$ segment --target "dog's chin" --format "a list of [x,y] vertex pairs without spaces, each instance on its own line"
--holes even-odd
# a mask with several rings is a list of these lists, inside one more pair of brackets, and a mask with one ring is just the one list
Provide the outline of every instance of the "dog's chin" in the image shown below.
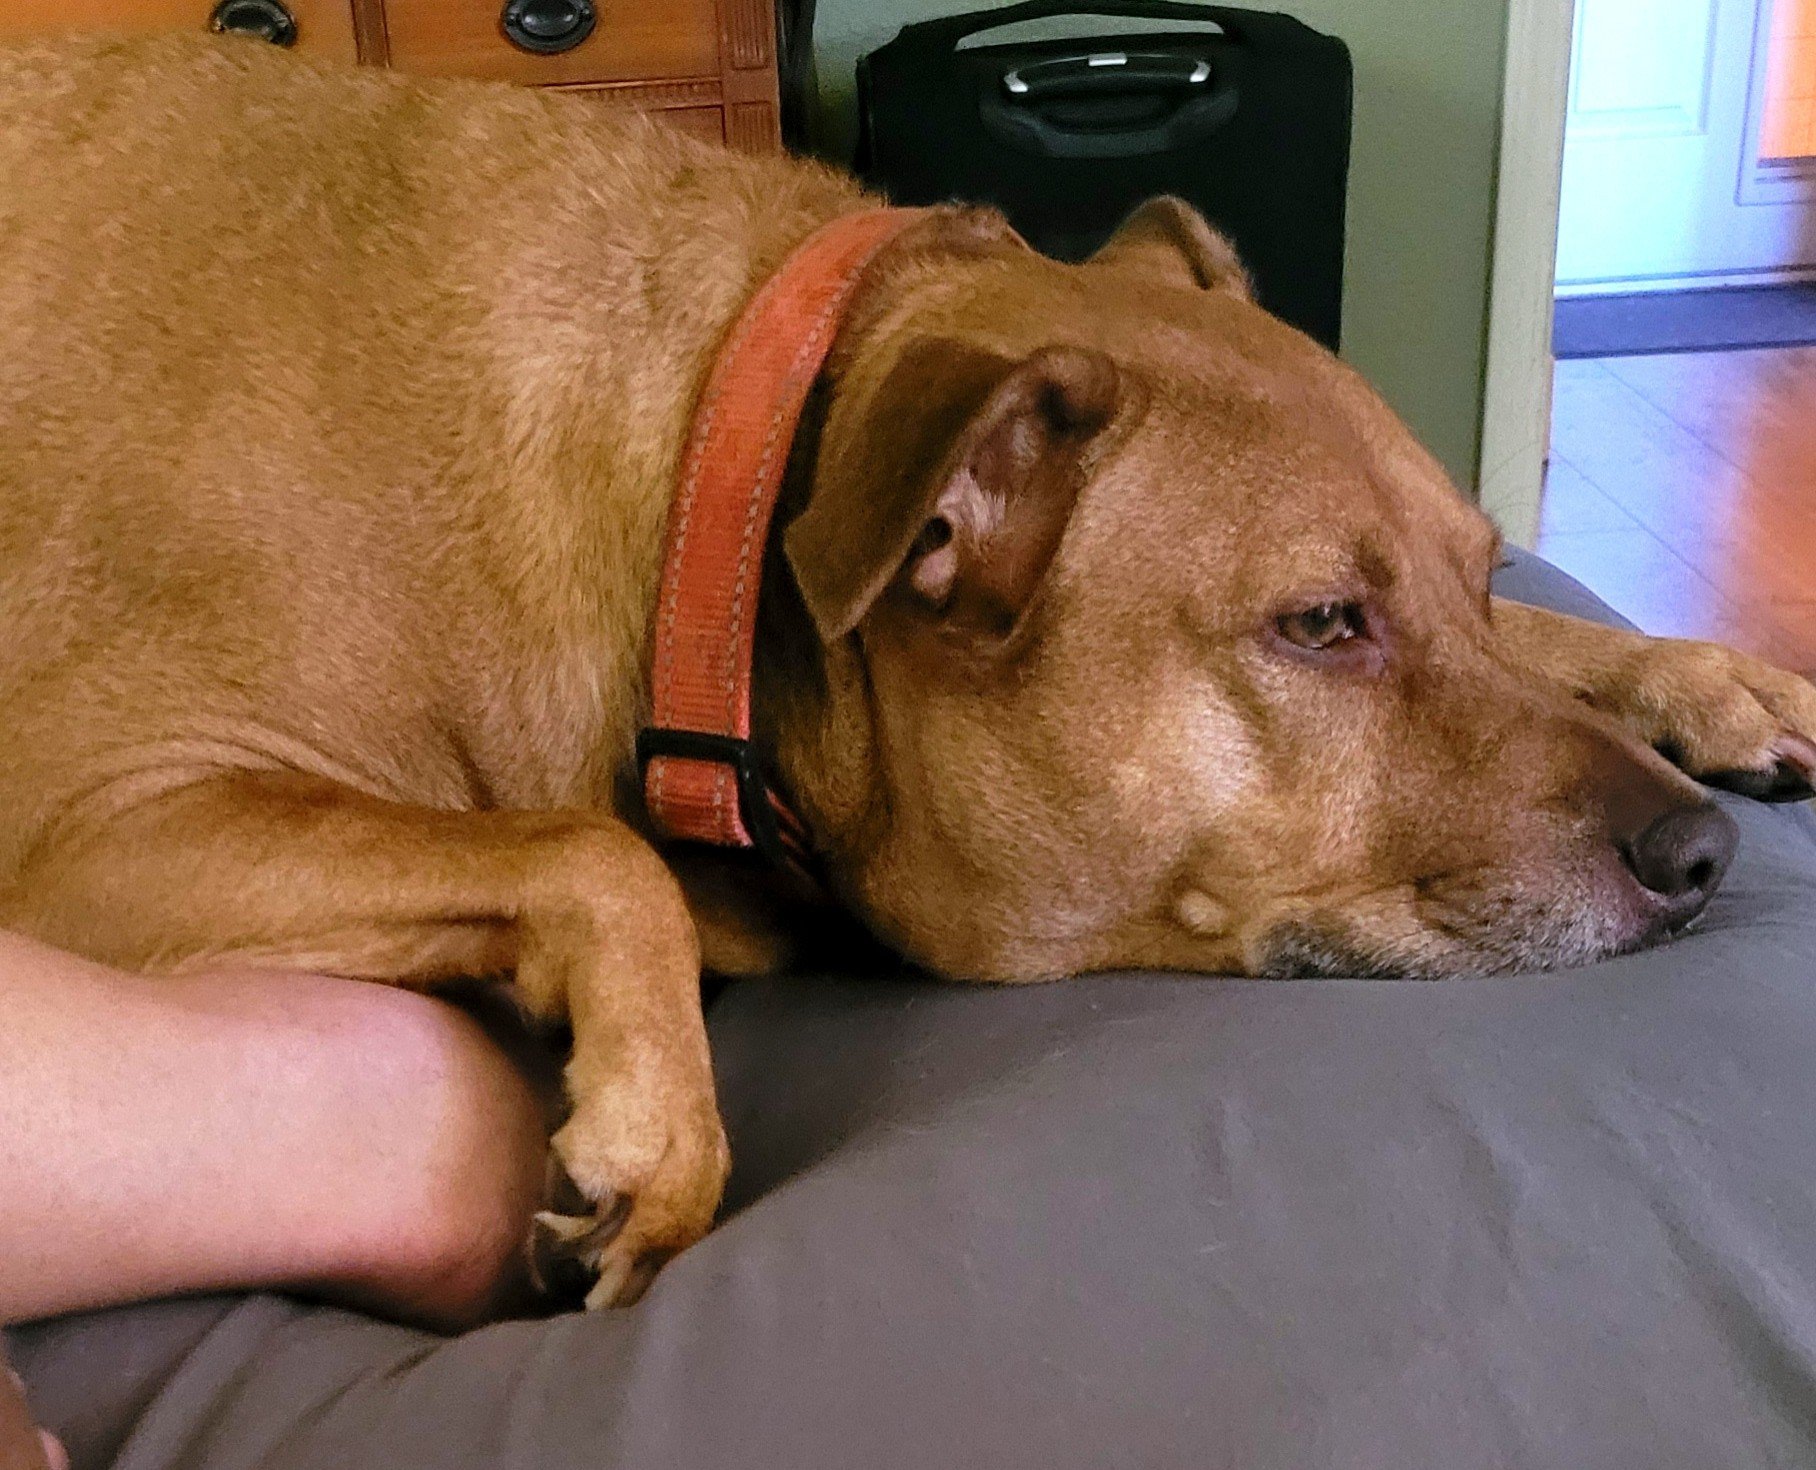
[[1480,924],[1449,922],[1440,927],[1420,927],[1411,937],[1377,938],[1337,917],[1289,921],[1271,930],[1260,944],[1252,973],[1263,978],[1439,979],[1448,977],[1503,975],[1578,968],[1668,941],[1677,934],[1638,932],[1604,914],[1551,912],[1531,915],[1523,922],[1508,923],[1505,914]]
[[1425,978],[1437,972],[1425,968],[1410,956],[1398,956],[1366,944],[1333,920],[1297,920],[1277,925],[1261,942],[1252,972],[1259,978],[1280,979],[1305,978]]

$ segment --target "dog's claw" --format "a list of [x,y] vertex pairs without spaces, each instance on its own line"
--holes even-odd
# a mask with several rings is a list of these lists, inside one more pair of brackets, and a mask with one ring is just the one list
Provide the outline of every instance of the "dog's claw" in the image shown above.
[[536,1290],[545,1297],[560,1300],[576,1300],[585,1294],[590,1302],[597,1291],[596,1280],[600,1279],[600,1266],[607,1249],[620,1234],[631,1213],[632,1197],[616,1192],[600,1202],[597,1213],[589,1215],[564,1214],[551,1210],[540,1211],[534,1218],[529,1249],[529,1270]]
[[637,1259],[621,1258],[608,1264],[585,1298],[588,1310],[634,1305],[644,1294],[659,1271],[673,1257],[674,1251],[650,1251]]
[[1803,801],[1816,797],[1816,745],[1798,735],[1784,733],[1773,742],[1766,752],[1770,765],[1764,769],[1723,770],[1704,776],[1705,784],[1763,802],[1780,803]]
[[1773,742],[1769,752],[1777,764],[1777,785],[1787,791],[1796,787],[1796,795],[1773,795],[1773,800],[1800,800],[1816,796],[1816,743],[1799,735],[1786,733]]

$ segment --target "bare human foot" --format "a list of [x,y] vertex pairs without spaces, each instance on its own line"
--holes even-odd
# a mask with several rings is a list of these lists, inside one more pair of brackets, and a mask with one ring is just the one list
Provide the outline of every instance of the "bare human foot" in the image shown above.
[[0,1356],[0,1470],[69,1470],[68,1457],[61,1444],[49,1433],[37,1428],[30,1415],[23,1384]]

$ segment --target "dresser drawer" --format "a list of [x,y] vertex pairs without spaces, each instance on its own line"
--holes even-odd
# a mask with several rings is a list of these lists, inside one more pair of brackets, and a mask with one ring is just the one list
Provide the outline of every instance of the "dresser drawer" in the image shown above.
[[502,21],[507,0],[385,0],[384,13],[390,64],[400,69],[438,74],[483,77],[532,84],[561,84],[718,76],[720,70],[718,18],[714,0],[591,0],[596,18],[591,34],[569,50],[539,55],[508,39]]
[[[507,0],[229,0],[247,16],[293,22],[295,49],[315,56],[436,75],[460,75],[584,90],[606,105],[634,106],[657,113],[673,126],[750,151],[773,152],[780,148],[772,0],[589,0],[594,18],[591,33],[571,48],[541,54],[512,42],[503,23]],[[207,29],[219,0],[0,0],[0,40],[50,35]],[[516,0],[547,18],[552,9],[582,0]]]
[[[0,39],[46,36],[70,33],[121,33],[208,28],[216,0],[0,0]],[[352,0],[263,0],[276,20],[287,14],[295,26],[295,48],[301,52],[351,62],[358,58]]]

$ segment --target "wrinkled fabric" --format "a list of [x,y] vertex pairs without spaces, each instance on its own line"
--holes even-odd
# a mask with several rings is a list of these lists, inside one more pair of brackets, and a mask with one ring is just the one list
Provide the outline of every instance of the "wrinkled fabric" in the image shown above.
[[[737,1165],[721,1229],[669,1267],[635,1310],[495,1326],[452,1341],[265,1296],[161,1304],[14,1329],[11,1346],[40,1410],[85,1466],[129,1470],[578,1470],[1073,1470],[1479,1470],[1741,1470],[1816,1465],[1816,829],[1809,811],[1726,802],[1743,829],[1740,855],[1700,929],[1667,948],[1566,974],[1431,982],[1250,982],[1107,976],[1027,989],[962,988],[911,978],[806,977],[732,987],[713,1008],[710,1028]],[[1596,605],[1562,576],[1524,557],[1503,573],[1503,591],[1584,614]]]

